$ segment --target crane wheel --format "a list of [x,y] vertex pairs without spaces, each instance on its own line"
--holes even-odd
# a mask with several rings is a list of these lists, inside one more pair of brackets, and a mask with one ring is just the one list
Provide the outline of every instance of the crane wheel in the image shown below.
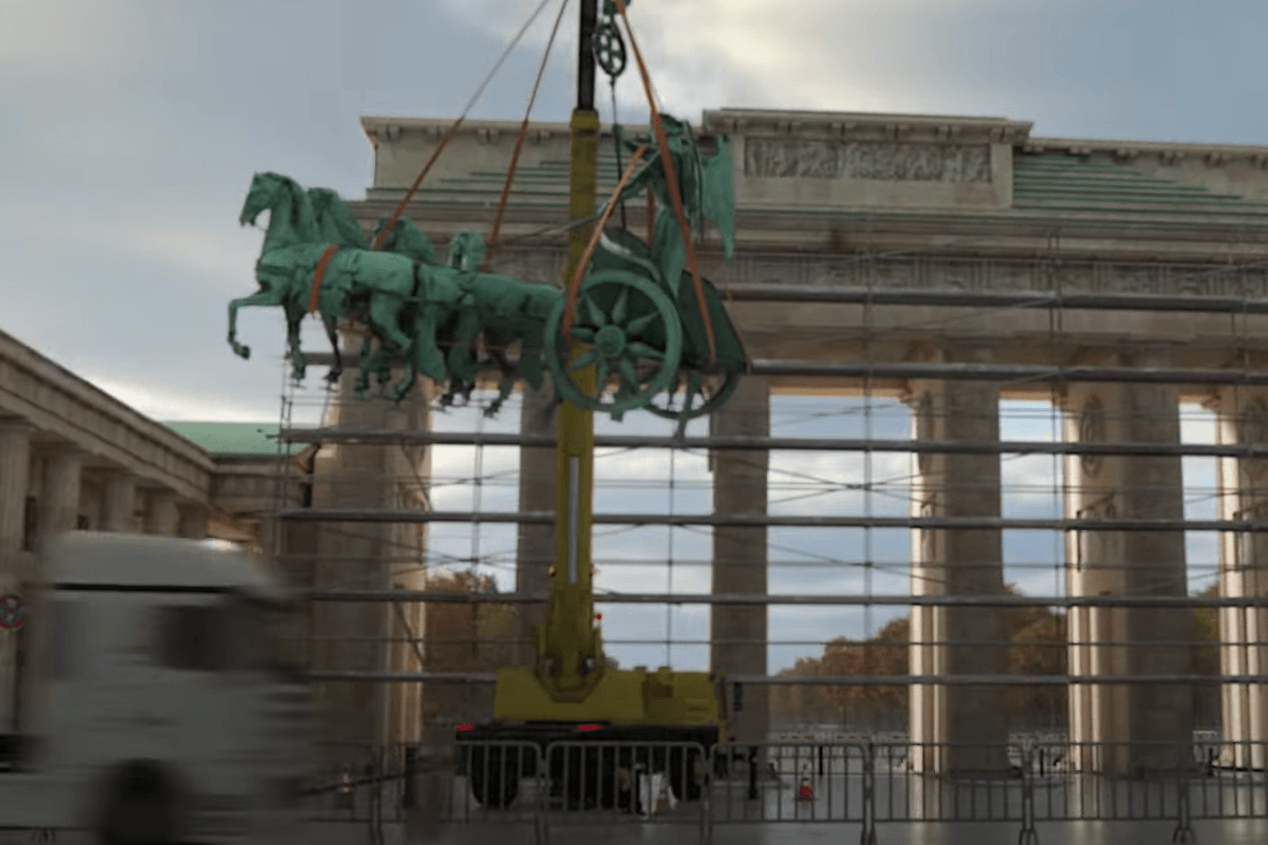
[[134,760],[114,769],[104,782],[96,827],[97,839],[103,845],[173,845],[183,838],[181,804],[182,795],[174,775],[157,760]]

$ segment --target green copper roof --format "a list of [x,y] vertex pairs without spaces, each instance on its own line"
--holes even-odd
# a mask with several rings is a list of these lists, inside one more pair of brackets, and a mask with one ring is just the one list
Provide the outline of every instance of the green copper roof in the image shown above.
[[1147,215],[1160,219],[1175,217],[1199,217],[1226,222],[1240,221],[1254,225],[1268,225],[1268,203],[1253,201],[1237,195],[1217,193],[1208,189],[1142,173],[1128,166],[1066,153],[1019,153],[1014,156],[1014,209],[1066,212],[1082,212],[1101,215]]
[[[275,423],[168,422],[167,426],[177,433],[201,447],[214,457],[247,456],[275,456],[279,453],[277,437],[280,426]],[[295,454],[303,450],[305,444],[289,444],[289,454]]]

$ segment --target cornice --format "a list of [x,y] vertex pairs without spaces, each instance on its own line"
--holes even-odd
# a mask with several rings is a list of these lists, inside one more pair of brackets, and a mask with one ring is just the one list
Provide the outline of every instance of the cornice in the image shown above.
[[149,418],[65,367],[51,360],[8,333],[0,331],[0,363],[26,373],[40,383],[52,386],[76,402],[127,428],[135,434],[191,464],[201,471],[210,472],[215,467],[212,458],[203,448],[181,436],[165,425]]
[[[360,120],[363,131],[374,146],[381,141],[396,141],[407,135],[421,136],[426,140],[437,141],[453,126],[454,118],[431,118],[376,116],[362,116]],[[486,120],[465,120],[454,135],[470,137],[481,143],[513,142],[522,128],[519,120]],[[564,141],[570,136],[570,126],[566,122],[530,122],[527,139],[530,143],[543,144],[553,141]],[[648,127],[642,124],[623,124],[624,129],[637,133],[646,131]],[[601,123],[600,134],[611,136],[611,123]]]
[[[704,111],[699,124],[704,132],[738,135],[770,135],[813,139],[872,140],[959,143],[1009,143],[1026,153],[1061,152],[1077,155],[1103,154],[1126,163],[1139,158],[1155,158],[1166,165],[1195,160],[1213,167],[1238,162],[1268,170],[1268,146],[1207,143],[1181,143],[1112,139],[1034,137],[1030,135],[1034,123],[1006,118],[846,112],[831,112],[725,108]],[[361,127],[372,143],[396,140],[409,133],[437,141],[453,124],[452,117],[405,117],[369,115],[360,117]],[[487,144],[514,140],[521,127],[518,120],[466,120],[456,133]],[[539,144],[568,137],[569,127],[565,122],[538,121],[530,124],[529,142]],[[630,131],[646,131],[644,124],[627,124]],[[610,134],[611,124],[602,124],[601,133]]]
[[995,117],[971,117],[901,114],[774,110],[725,108],[703,112],[704,131],[744,135],[777,135],[810,139],[871,140],[956,143],[1023,143],[1034,124]]
[[1139,158],[1156,158],[1163,164],[1171,165],[1186,161],[1196,161],[1212,166],[1219,166],[1235,162],[1249,163],[1258,168],[1268,169],[1268,146],[1221,144],[1206,144],[1113,140],[1054,138],[1030,138],[1021,146],[1024,153],[1063,152],[1075,155],[1105,154],[1126,163]]

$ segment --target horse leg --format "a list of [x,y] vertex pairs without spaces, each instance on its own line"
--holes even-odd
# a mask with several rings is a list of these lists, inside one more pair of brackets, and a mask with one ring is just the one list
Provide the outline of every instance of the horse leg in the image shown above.
[[407,357],[405,368],[405,374],[396,387],[392,389],[388,395],[391,401],[398,403],[404,399],[410,392],[416,382],[417,375],[417,371],[411,359]]
[[293,363],[292,372],[292,378],[296,381],[302,381],[306,373],[306,359],[301,349],[300,326],[305,312],[300,309],[287,309],[287,327],[288,347],[290,351]]
[[409,336],[400,330],[399,323],[401,308],[403,304],[399,297],[383,294],[378,294],[371,297],[368,318],[370,324],[381,340],[380,353],[383,357],[381,382],[386,383],[390,378],[390,362],[392,358],[407,358],[413,342]]
[[474,381],[477,365],[471,354],[471,345],[482,328],[480,317],[474,308],[464,308],[460,314],[452,338],[452,343],[448,355],[448,367],[450,378],[465,382]]
[[429,305],[424,307],[415,320],[413,363],[414,368],[438,384],[444,382],[448,376],[444,357],[440,352],[437,342],[438,306]]
[[250,359],[250,347],[237,343],[236,336],[236,322],[238,309],[244,307],[263,307],[280,306],[284,304],[284,291],[282,286],[276,286],[269,289],[262,290],[250,296],[233,300],[229,305],[229,322],[228,341],[235,353],[244,359]]
[[513,390],[516,382],[515,373],[504,353],[500,351],[490,352],[490,356],[500,370],[502,376],[499,382],[499,393],[496,398],[484,412],[485,418],[492,418],[496,415]]
[[322,314],[322,320],[328,338],[331,344],[334,358],[334,363],[326,377],[326,381],[331,384],[337,383],[342,374],[343,365],[337,335],[335,318]]

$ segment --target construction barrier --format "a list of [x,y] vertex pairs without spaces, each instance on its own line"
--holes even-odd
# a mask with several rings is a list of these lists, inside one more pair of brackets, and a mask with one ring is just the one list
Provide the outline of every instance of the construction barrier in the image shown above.
[[1019,845],[1037,845],[1039,823],[1098,822],[1167,822],[1176,842],[1194,841],[1193,822],[1238,819],[1268,820],[1268,775],[1262,767],[1232,766],[1230,762],[1263,760],[1267,749],[1204,740],[1187,749],[1139,743],[1077,744],[1052,736],[1023,738],[996,747],[856,739],[849,742],[808,740],[720,745],[711,750],[694,743],[565,741],[542,746],[525,742],[457,742],[447,760],[411,747],[361,750],[361,765],[329,766],[323,819],[369,824],[372,842],[384,842],[383,828],[393,824],[429,830],[452,825],[479,826],[493,837],[520,827],[539,845],[547,843],[553,830],[600,832],[613,825],[668,825],[700,843],[727,841],[726,829],[739,825],[833,824],[857,828],[860,845],[875,844],[879,824],[972,822],[1017,825]]

